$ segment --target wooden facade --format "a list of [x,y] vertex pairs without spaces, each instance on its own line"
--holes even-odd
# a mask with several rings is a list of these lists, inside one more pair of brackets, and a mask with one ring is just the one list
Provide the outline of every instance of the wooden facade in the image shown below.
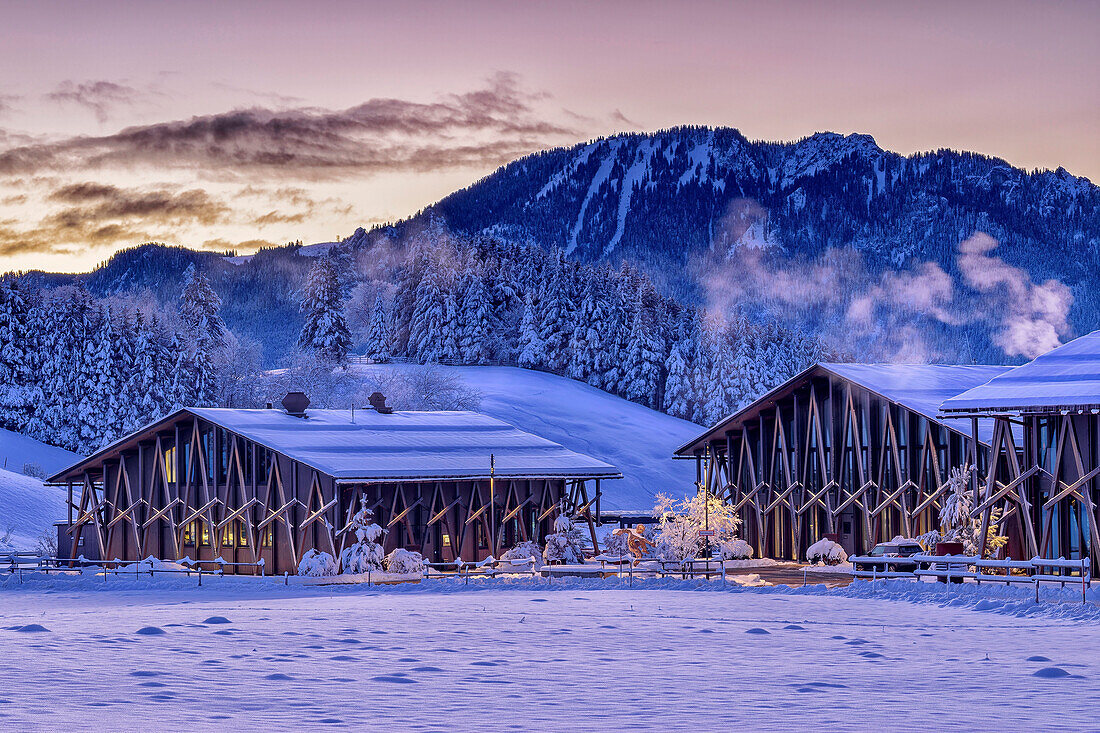
[[1100,516],[1097,512],[1100,484],[1100,416],[1092,412],[1067,412],[1055,411],[996,416],[991,458],[996,470],[986,477],[973,513],[982,519],[983,528],[988,527],[994,509],[1001,509],[1000,531],[1011,539],[1007,555],[1018,559],[1029,559],[1033,557],[1077,559],[1091,556],[1094,574],[1100,571]]
[[[759,557],[804,561],[806,548],[826,535],[833,535],[849,554],[868,552],[875,544],[898,536],[913,537],[936,528],[951,469],[969,463],[985,475],[989,454],[988,440],[980,439],[977,421],[938,420],[932,410],[918,411],[910,402],[893,398],[871,385],[844,376],[844,365],[816,365],[720,423],[676,452],[679,457],[696,459],[699,483],[740,510],[743,536]],[[961,373],[943,371],[952,367],[912,367],[921,379],[934,382],[943,374],[947,394],[953,391]],[[982,367],[960,367],[963,380],[989,379]],[[871,374],[877,365],[855,365]],[[898,369],[886,364],[882,370]]]
[[263,561],[261,573],[295,573],[303,554],[312,548],[337,555],[355,539],[349,525],[363,498],[374,513],[374,521],[388,530],[383,544],[387,553],[398,546],[422,552],[427,560],[482,559],[523,540],[543,541],[560,510],[586,520],[595,542],[594,505],[600,494],[600,476],[489,476],[489,450],[485,451],[485,476],[339,479],[215,422],[183,410],[133,434],[50,479],[50,483],[69,487],[68,522],[59,528],[59,557],[130,561],[150,557],[173,561],[184,558],[202,562],[243,563],[238,571],[254,573],[259,569],[246,566]]

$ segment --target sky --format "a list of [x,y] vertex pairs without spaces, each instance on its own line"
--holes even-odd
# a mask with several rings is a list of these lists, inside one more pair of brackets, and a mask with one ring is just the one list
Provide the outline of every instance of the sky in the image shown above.
[[244,253],[272,243],[332,241],[361,227],[402,218],[529,152],[624,131],[650,131],[682,124],[735,126],[751,139],[795,140],[820,131],[871,134],[883,148],[906,154],[949,147],[995,155],[1024,168],[1057,168],[1100,182],[1100,3],[1092,2],[621,2],[234,2],[0,2],[0,270],[82,271],[126,247],[149,241]]

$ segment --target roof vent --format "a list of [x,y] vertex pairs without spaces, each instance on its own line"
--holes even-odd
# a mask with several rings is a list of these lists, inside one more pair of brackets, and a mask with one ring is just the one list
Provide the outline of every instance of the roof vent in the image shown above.
[[288,414],[292,416],[302,418],[306,417],[306,410],[310,403],[310,399],[302,392],[301,391],[290,392],[282,399],[282,404]]
[[386,405],[386,397],[380,392],[373,392],[368,398],[371,407],[377,412],[381,414],[390,414],[393,412],[393,408]]

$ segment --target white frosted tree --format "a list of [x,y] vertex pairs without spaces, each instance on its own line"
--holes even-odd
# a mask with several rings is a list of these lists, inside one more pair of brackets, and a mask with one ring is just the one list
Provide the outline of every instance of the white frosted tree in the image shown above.
[[344,549],[340,557],[340,562],[343,573],[356,574],[381,571],[385,555],[380,543],[386,531],[373,522],[373,512],[367,508],[365,497],[361,497],[360,508],[352,518],[351,527],[355,534],[356,542]]
[[464,319],[461,325],[460,349],[462,361],[467,364],[480,365],[488,362],[491,354],[490,337],[493,326],[492,306],[483,279],[476,273],[471,273],[463,297]]
[[527,368],[541,368],[545,362],[545,351],[541,335],[541,301],[534,288],[531,288],[525,297],[523,314],[520,326],[518,344],[519,348],[518,361],[519,366]]
[[12,430],[21,431],[26,429],[32,418],[34,410],[34,384],[36,377],[36,335],[32,331],[31,303],[17,278],[8,277],[0,281],[0,425]]
[[554,532],[546,536],[546,545],[543,551],[543,560],[547,563],[559,563],[570,564],[583,563],[584,536],[582,530],[574,524],[566,514],[562,511],[554,521]]
[[623,376],[618,387],[621,394],[627,399],[652,407],[659,406],[659,392],[663,377],[664,355],[659,331],[655,326],[652,314],[640,302],[636,310],[628,342],[628,347]]
[[389,348],[391,337],[385,304],[382,295],[378,295],[372,309],[365,346],[365,352],[367,357],[376,362],[386,362],[390,357]]
[[342,365],[346,364],[351,342],[351,335],[344,311],[344,297],[339,275],[336,258],[326,254],[318,258],[310,270],[301,298],[300,308],[305,317],[298,341],[299,346],[315,351],[325,361]]

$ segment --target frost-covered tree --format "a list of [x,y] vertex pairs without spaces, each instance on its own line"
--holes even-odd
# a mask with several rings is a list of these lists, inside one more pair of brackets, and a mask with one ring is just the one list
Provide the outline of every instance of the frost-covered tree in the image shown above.
[[566,514],[562,511],[554,521],[554,532],[546,536],[546,545],[543,551],[543,558],[546,563],[559,563],[570,564],[583,563],[584,536],[580,528],[576,526]]
[[524,302],[523,318],[520,325],[518,362],[519,366],[534,369],[541,368],[545,362],[545,346],[542,340],[541,317],[541,300],[533,289],[527,292]]
[[660,406],[660,390],[663,379],[664,357],[664,346],[658,330],[655,326],[652,314],[640,304],[635,310],[634,321],[630,332],[624,370],[619,386],[622,395],[628,399],[652,407]]
[[0,281],[0,425],[13,431],[22,431],[26,429],[34,413],[34,388],[37,358],[35,336],[33,331],[31,298],[24,291],[19,278],[9,277]]
[[374,362],[385,362],[390,358],[389,347],[391,337],[385,304],[382,295],[378,295],[372,308],[366,341],[364,345],[366,356]]
[[465,364],[478,365],[488,363],[491,354],[490,337],[493,325],[492,305],[483,280],[477,273],[470,273],[462,300],[464,307],[464,316],[462,320],[459,346],[462,360]]
[[366,505],[366,498],[362,497],[359,509],[353,517],[351,523],[357,541],[343,550],[340,557],[340,563],[343,573],[358,574],[381,570],[385,555],[380,543],[386,531],[373,522],[373,513]]
[[317,259],[310,271],[302,293],[300,308],[305,318],[298,341],[299,347],[316,350],[324,359],[335,364],[346,364],[351,342],[351,335],[344,312],[344,300],[336,258],[327,254]]
[[221,348],[225,343],[228,331],[220,316],[221,299],[213,289],[207,277],[196,270],[192,263],[184,273],[179,312],[180,322],[186,335],[203,344],[203,350],[209,353]]

